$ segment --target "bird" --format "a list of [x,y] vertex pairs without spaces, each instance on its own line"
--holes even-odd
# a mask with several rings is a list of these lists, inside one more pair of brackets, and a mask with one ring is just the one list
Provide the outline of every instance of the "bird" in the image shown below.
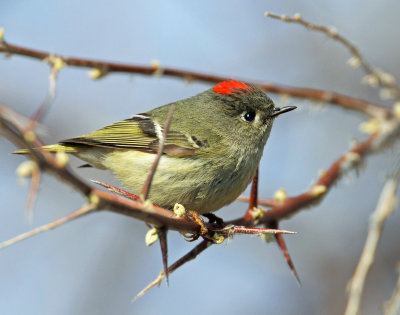
[[[88,163],[89,166],[104,170],[108,170],[118,178],[130,193],[139,194],[156,156],[170,109],[174,108],[167,134],[164,140],[164,148],[150,188],[148,199],[153,203],[161,207],[172,210],[174,205],[178,203],[201,214],[211,213],[234,201],[246,188],[255,174],[271,131],[275,118],[296,108],[295,106],[277,107],[264,91],[254,85],[231,79],[220,82],[202,93],[130,117],[84,135],[60,141],[56,144],[42,147],[51,152],[63,152],[71,154]],[[16,154],[27,154],[29,150],[19,150]]]

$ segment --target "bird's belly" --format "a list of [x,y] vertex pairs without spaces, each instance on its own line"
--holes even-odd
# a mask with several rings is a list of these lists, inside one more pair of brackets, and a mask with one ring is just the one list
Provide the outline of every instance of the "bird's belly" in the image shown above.
[[[247,186],[255,172],[258,162],[251,164],[238,161],[230,168],[225,161],[210,161],[206,159],[188,158],[179,158],[162,155],[158,167],[154,176],[150,191],[149,198],[154,204],[170,209],[177,203],[181,204],[188,210],[195,210],[202,214],[217,210],[235,200],[238,196]],[[155,158],[154,154],[146,153],[130,150],[113,151],[104,158],[103,165],[118,177],[127,189],[135,194],[139,194],[148,175]]]

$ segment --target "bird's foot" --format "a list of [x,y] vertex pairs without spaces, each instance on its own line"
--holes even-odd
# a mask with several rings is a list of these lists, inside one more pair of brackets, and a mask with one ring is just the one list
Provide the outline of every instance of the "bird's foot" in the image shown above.
[[183,235],[186,237],[186,241],[192,242],[196,240],[201,236],[207,235],[208,231],[208,230],[203,219],[200,214],[196,211],[192,210],[190,210],[186,212],[188,218],[195,223],[200,226],[200,232],[196,234],[193,234],[187,233]]

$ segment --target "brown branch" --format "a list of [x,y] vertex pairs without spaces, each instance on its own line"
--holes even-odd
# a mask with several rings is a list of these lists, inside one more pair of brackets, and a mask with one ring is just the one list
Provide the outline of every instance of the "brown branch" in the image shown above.
[[389,179],[383,187],[376,209],[371,216],[369,229],[365,245],[358,264],[348,286],[349,292],[349,297],[345,312],[345,315],[355,315],[359,313],[360,303],[365,281],[370,268],[374,260],[375,254],[381,235],[384,224],[389,215],[391,215],[396,206],[396,193],[398,185],[398,179]]
[[[114,72],[121,73],[133,73],[145,75],[152,75],[162,73],[162,75],[185,79],[190,82],[197,81],[211,83],[215,83],[227,80],[229,77],[198,73],[198,72],[182,70],[173,68],[160,68],[156,66],[148,66],[118,63],[96,60],[63,56],[20,46],[10,44],[3,40],[0,43],[0,52],[18,55],[40,60],[53,60],[57,57],[65,65],[77,67],[100,69],[104,73],[110,73]],[[278,94],[289,95],[293,97],[304,98],[316,101],[329,103],[338,105],[344,108],[361,112],[372,117],[376,117],[383,118],[388,117],[392,114],[386,107],[363,100],[347,96],[337,93],[331,91],[306,88],[293,87],[276,84],[262,84],[259,82],[252,82],[248,81],[265,91]]]

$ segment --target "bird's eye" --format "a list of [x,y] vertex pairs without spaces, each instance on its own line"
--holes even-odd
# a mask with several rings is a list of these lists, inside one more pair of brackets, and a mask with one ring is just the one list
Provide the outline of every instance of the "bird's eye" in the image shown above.
[[254,121],[256,117],[256,113],[253,111],[247,111],[242,114],[242,119],[247,122],[252,122]]

